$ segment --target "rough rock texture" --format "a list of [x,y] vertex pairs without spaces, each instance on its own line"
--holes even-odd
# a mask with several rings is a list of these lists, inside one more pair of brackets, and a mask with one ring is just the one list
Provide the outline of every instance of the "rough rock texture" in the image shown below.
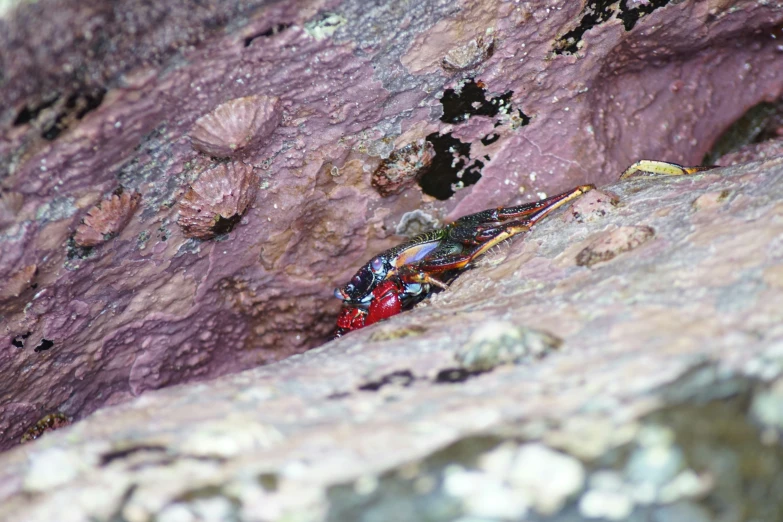
[[[574,220],[573,212],[586,213],[578,204],[558,211],[523,239],[514,239],[418,308],[286,360],[212,381],[151,392],[0,455],[0,518],[7,521],[92,520],[160,521],[385,520],[524,520],[616,520],[773,521],[783,516],[780,433],[783,422],[783,158],[679,178],[643,177],[604,187],[620,203],[600,219]],[[609,230],[649,226],[655,237],[604,262],[578,267],[577,254]],[[484,354],[480,367],[463,356],[471,349]]]
[[[587,182],[608,183],[631,161],[643,157],[697,164],[723,129],[755,103],[779,99],[783,86],[779,38],[783,9],[775,3],[755,1],[590,2],[589,12],[601,5],[602,15],[594,25],[578,1],[497,2],[488,0],[379,2],[327,0],[286,2],[166,2],[152,9],[148,2],[86,2],[42,0],[6,15],[0,35],[2,54],[0,156],[2,192],[18,194],[3,208],[0,235],[0,278],[31,272],[0,304],[0,439],[0,447],[11,447],[40,417],[58,412],[76,420],[97,409],[167,385],[208,378],[274,361],[320,344],[328,337],[339,306],[330,293],[364,259],[399,240],[391,236],[408,212],[425,212],[422,222],[444,220],[487,207],[530,200]],[[224,101],[253,95],[279,97],[282,124],[244,160],[262,172],[258,198],[231,232],[206,241],[186,238],[176,224],[178,201],[210,160],[192,148],[188,134],[196,120]],[[413,187],[384,199],[370,185],[371,174],[390,152],[423,138],[433,141],[439,170],[457,170],[448,185],[468,186],[442,202]],[[142,194],[138,209],[119,236],[93,248],[80,248],[71,237],[88,210],[119,187]],[[491,33],[493,49],[456,72],[442,60]],[[484,102],[461,99],[460,88],[483,90]],[[638,248],[649,249],[661,243],[652,238]],[[21,202],[10,223],[6,213]]]

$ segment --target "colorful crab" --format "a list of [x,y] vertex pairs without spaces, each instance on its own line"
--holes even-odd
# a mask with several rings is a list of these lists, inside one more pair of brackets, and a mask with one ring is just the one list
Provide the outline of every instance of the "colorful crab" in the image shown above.
[[555,209],[594,188],[592,185],[586,185],[533,203],[512,207],[490,209],[462,217],[447,226],[415,237],[374,257],[360,269],[347,284],[335,290],[335,296],[343,300],[344,304],[337,321],[336,337],[399,313],[410,308],[431,293],[433,287],[445,289],[447,284],[461,271],[469,267],[475,259],[499,243],[517,234],[528,231],[535,224]]
[[[537,202],[513,207],[492,209],[465,216],[442,228],[415,237],[374,257],[360,269],[347,284],[335,290],[335,296],[344,302],[337,320],[336,337],[395,315],[410,308],[429,295],[434,287],[444,289],[448,283],[477,258],[499,243],[517,234],[525,232],[555,209],[593,189],[593,185],[585,185]],[[640,160],[626,169],[619,179],[626,179],[639,172],[676,176],[692,174],[714,168],[710,166],[687,167],[672,163],[652,160]]]

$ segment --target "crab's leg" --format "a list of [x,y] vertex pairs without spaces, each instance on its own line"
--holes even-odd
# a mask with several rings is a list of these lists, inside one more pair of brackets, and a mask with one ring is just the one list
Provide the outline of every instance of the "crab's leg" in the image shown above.
[[[532,226],[556,209],[575,198],[593,189],[593,185],[584,185],[567,192],[539,201],[537,207],[530,204],[517,207],[500,208],[482,212],[461,218],[453,224],[447,238],[443,241],[439,247],[426,255],[421,261],[407,266],[403,276],[406,281],[432,284],[439,287],[446,286],[429,274],[463,269],[476,258],[500,243],[518,234],[529,231]],[[525,218],[501,222],[514,216],[525,216]],[[479,221],[478,217],[485,218]],[[481,223],[494,223],[490,225]]]
[[638,172],[644,172],[672,176],[688,175],[716,168],[716,166],[698,166],[688,167],[668,162],[652,160],[639,160],[627,168],[620,177],[621,180],[629,178]]
[[465,225],[472,228],[489,223],[501,222],[507,220],[525,218],[533,224],[564,204],[594,188],[594,185],[583,185],[569,191],[531,203],[510,207],[499,207],[464,216],[456,220],[452,225],[452,231],[457,231]]

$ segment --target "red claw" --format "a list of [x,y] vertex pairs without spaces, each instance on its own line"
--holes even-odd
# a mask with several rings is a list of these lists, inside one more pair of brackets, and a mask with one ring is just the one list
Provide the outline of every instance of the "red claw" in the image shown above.
[[397,279],[383,281],[372,293],[373,297],[368,310],[347,304],[343,306],[337,320],[337,329],[335,337],[339,337],[351,331],[360,329],[371,324],[398,314],[403,310],[400,294],[403,290],[403,286]]
[[339,330],[350,331],[362,328],[365,324],[367,313],[365,310],[358,308],[348,306],[344,306],[339,315],[337,321],[337,326]]
[[373,299],[369,307],[368,314],[364,322],[365,326],[398,314],[402,311],[402,304],[400,298],[400,293],[403,289],[401,284],[395,279],[389,279],[380,284],[373,292]]

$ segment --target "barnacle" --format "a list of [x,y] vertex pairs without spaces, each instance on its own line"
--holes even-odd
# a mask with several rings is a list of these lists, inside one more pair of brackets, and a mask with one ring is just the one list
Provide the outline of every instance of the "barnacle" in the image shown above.
[[0,285],[0,299],[6,299],[19,296],[23,292],[30,287],[38,267],[34,264],[25,266],[11,275],[5,280],[4,284]]
[[200,239],[206,239],[229,232],[254,200],[258,192],[260,181],[252,166],[239,162],[220,164],[202,173],[198,179],[179,202],[179,217],[178,222],[187,236]]
[[118,195],[114,194],[89,210],[82,223],[77,228],[74,238],[76,244],[83,247],[89,247],[101,244],[119,234],[130,220],[139,202],[140,194],[136,192],[124,192]]
[[193,147],[200,151],[215,157],[233,157],[252,150],[265,138],[269,136],[281,122],[282,112],[280,108],[279,98],[261,95],[254,95],[230,100],[218,106],[214,110],[198,119],[191,130],[190,135]]
[[71,424],[71,422],[63,413],[54,413],[45,416],[36,422],[36,424],[27,429],[23,435],[20,442],[25,443],[38,438],[46,432],[55,430]]
[[441,65],[444,70],[451,71],[460,71],[472,68],[478,65],[491,57],[494,51],[495,42],[492,34],[487,34],[473,39],[463,45],[451,49],[442,60]]
[[431,163],[435,155],[433,144],[428,141],[422,139],[393,151],[387,159],[382,162],[372,175],[371,184],[384,197],[399,193],[409,185],[414,183]]
[[0,192],[0,228],[1,228],[14,222],[17,214],[21,208],[23,203],[23,198],[22,194],[15,192]]

